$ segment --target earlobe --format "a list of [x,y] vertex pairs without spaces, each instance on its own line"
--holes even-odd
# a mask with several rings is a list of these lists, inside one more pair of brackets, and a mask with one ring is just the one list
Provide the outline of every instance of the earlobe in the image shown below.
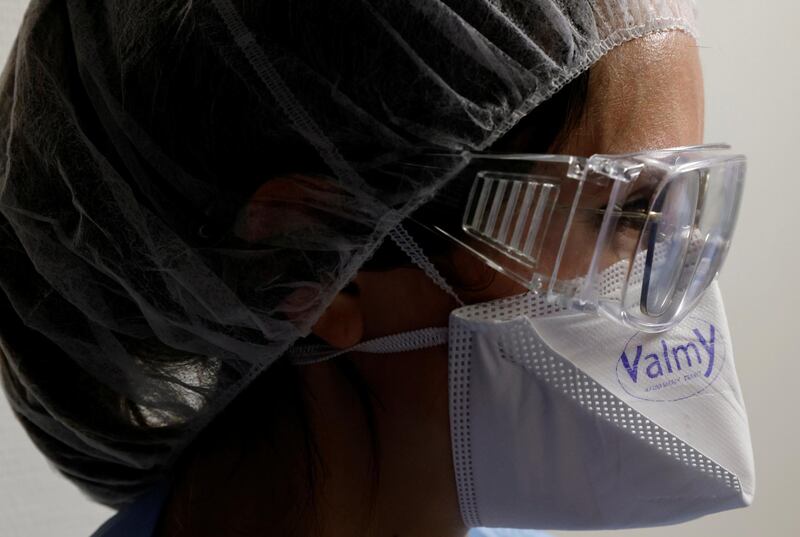
[[[314,221],[313,211],[309,210],[318,199],[323,205],[327,197],[338,192],[336,185],[326,178],[293,174],[269,178],[254,192],[237,217],[235,228],[236,235],[249,242],[269,241],[274,237],[291,236],[301,231]],[[356,276],[356,280],[340,291],[311,330],[314,334],[336,348],[345,349],[360,342],[365,332],[363,308]],[[299,288],[285,298],[282,311],[288,319],[299,322],[316,296],[316,289]]]
[[312,332],[332,346],[339,349],[349,348],[361,342],[364,334],[364,316],[357,285],[351,282],[346,288],[339,292],[323,314],[312,328]]

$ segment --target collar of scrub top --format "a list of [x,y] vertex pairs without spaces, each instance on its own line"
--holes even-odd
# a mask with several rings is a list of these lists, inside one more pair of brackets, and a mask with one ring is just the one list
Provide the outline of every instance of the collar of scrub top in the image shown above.
[[[163,508],[166,503],[172,484],[167,480],[162,480],[127,506],[121,509],[93,533],[90,537],[156,537],[156,528]],[[548,534],[534,530],[507,529],[501,528],[472,528],[469,532],[467,537],[550,537]]]

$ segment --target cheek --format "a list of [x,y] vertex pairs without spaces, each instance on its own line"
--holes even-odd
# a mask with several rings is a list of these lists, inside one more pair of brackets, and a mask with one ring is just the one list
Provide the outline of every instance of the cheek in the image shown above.
[[450,278],[457,292],[464,302],[468,304],[489,301],[526,292],[527,289],[490,267],[476,256],[461,248],[456,248],[451,252],[450,257],[452,277]]
[[457,306],[455,300],[443,291],[420,270],[409,268],[401,268],[380,272],[361,272],[356,280],[360,291],[360,303],[364,314],[365,326],[364,340],[398,333],[431,327],[447,326],[449,312]]
[[363,377],[375,392],[381,394],[381,400],[384,412],[396,415],[398,419],[408,415],[421,416],[428,414],[435,408],[447,415],[448,350],[446,345],[419,350],[379,356],[374,354],[351,353],[351,358]]

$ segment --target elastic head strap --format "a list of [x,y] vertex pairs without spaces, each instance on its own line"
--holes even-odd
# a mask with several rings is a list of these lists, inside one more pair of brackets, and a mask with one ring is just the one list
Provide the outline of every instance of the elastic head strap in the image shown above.
[[418,267],[439,287],[456,300],[459,306],[464,306],[463,302],[428,258],[422,249],[402,225],[399,224],[389,232],[389,237],[410,259]]
[[308,347],[296,347],[291,349],[287,356],[293,365],[308,365],[332,359],[346,353],[355,352],[386,354],[411,351],[446,344],[448,340],[448,327],[436,327],[395,334],[365,341],[349,348],[331,352],[329,347],[318,346]]

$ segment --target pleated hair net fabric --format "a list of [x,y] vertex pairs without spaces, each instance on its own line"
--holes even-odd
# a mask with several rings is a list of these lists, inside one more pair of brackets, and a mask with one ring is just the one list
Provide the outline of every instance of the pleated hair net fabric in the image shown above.
[[169,0],[34,0],[29,6],[0,81],[0,364],[7,398],[34,441],[58,469],[98,502],[119,508],[164,474],[194,437],[253,380],[301,338],[394,226],[426,200],[465,164],[462,150],[485,150],[520,119],[619,43],[656,31],[680,29],[694,34],[695,6],[690,0]]

